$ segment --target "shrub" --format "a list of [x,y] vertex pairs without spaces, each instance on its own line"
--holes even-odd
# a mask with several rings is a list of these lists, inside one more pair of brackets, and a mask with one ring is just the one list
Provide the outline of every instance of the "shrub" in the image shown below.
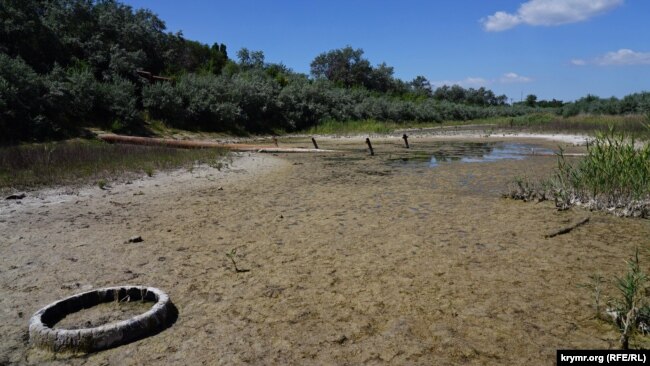
[[120,78],[115,78],[109,82],[101,83],[96,83],[97,98],[94,107],[94,118],[104,126],[110,126],[116,122],[124,127],[132,127],[135,123],[139,121],[139,112],[137,108],[137,98],[135,84],[127,80]]
[[49,121],[43,113],[41,102],[46,89],[38,74],[20,58],[13,58],[0,52],[0,107],[0,140],[7,141],[44,137],[56,129]]

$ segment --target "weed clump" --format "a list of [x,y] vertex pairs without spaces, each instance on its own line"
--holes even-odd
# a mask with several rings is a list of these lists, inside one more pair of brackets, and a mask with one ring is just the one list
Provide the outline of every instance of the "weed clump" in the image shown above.
[[650,143],[639,148],[634,138],[616,132],[611,127],[607,133],[600,133],[587,145],[587,156],[574,165],[567,160],[562,150],[558,154],[558,166],[553,177],[542,182],[533,182],[525,178],[517,178],[512,189],[506,196],[526,201],[533,200],[554,200],[557,208],[563,210],[575,205],[592,209],[608,211],[617,215],[650,218]]
[[[615,277],[613,283],[617,295],[608,299],[605,313],[609,316],[620,332],[620,344],[622,349],[629,349],[631,340],[639,333],[647,335],[650,331],[650,299],[648,295],[648,276],[640,267],[638,248],[630,260],[626,261],[628,270],[622,277]],[[607,281],[601,275],[590,276],[591,283],[580,286],[590,289],[593,293],[597,318],[603,320],[607,318],[601,311],[601,299],[604,285]]]

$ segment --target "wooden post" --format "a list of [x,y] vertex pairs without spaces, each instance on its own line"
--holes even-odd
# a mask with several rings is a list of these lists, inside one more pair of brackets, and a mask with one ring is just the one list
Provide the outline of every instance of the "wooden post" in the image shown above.
[[374,156],[374,151],[369,138],[366,138],[366,142],[369,148],[371,156]]
[[314,137],[311,138],[313,144],[315,148],[315,149],[319,149],[319,148],[316,141]]
[[277,137],[274,136],[273,139],[273,141],[276,147],[278,147],[278,141]]
[[405,145],[407,149],[410,148],[409,145],[408,140],[408,136],[405,134],[403,134],[402,138],[404,139]]

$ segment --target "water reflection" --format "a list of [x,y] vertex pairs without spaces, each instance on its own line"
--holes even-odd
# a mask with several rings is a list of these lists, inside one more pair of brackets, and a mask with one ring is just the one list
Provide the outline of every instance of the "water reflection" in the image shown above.
[[435,144],[425,151],[418,152],[412,155],[399,158],[402,162],[428,162],[429,167],[436,167],[442,163],[452,162],[471,163],[493,162],[501,160],[523,160],[530,156],[539,155],[554,155],[552,150],[529,144],[512,142],[441,142]]

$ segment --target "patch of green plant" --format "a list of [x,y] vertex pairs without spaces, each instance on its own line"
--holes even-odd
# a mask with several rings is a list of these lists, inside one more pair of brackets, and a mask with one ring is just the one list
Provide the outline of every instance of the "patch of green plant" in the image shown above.
[[646,292],[647,288],[648,277],[644,271],[640,268],[638,248],[633,258],[627,261],[628,271],[621,277],[615,278],[615,286],[619,293],[619,296],[610,300],[611,307],[608,310],[619,328],[621,335],[620,341],[622,349],[628,349],[630,341],[638,331],[647,329],[650,319],[647,315],[650,315],[649,299]]
[[312,134],[340,134],[361,133],[365,132],[372,133],[388,133],[395,129],[397,125],[391,122],[383,122],[375,120],[342,121],[341,121],[328,120],[308,129],[305,133]]
[[66,142],[24,145],[0,148],[0,189],[19,189],[50,185],[96,182],[105,186],[109,181],[125,173],[144,172],[151,177],[155,171],[186,167],[190,167],[195,164],[217,164],[224,159],[227,150],[219,149],[179,149],[166,147],[111,144],[95,141],[76,140]]
[[565,117],[552,113],[533,113],[525,115],[512,117],[499,117],[494,120],[500,127],[520,129],[543,132],[553,132],[576,133],[594,135],[598,132],[608,133],[610,127],[614,126],[617,131],[633,134],[639,138],[647,139],[650,135],[650,131],[644,125],[646,117],[640,114],[622,115],[582,114],[569,117]]
[[623,133],[617,133],[612,126],[606,133],[599,132],[593,140],[588,143],[586,157],[574,164],[569,161],[562,150],[558,153],[558,165],[553,177],[539,183],[516,181],[517,186],[508,196],[512,198],[527,200],[532,197],[540,199],[554,199],[557,207],[563,210],[578,203],[594,209],[611,210],[625,216],[650,217],[650,144],[638,144],[634,137]]
[[96,182],[98,187],[103,190],[104,189],[106,188],[107,184],[106,180],[105,179],[101,179]]
[[601,195],[638,199],[650,195],[650,145],[646,144],[642,149],[636,146],[634,136],[615,133],[613,126],[607,133],[598,133],[596,138],[588,144],[587,156],[574,166],[567,161],[561,151],[558,157],[558,168],[556,179],[559,186],[574,190],[580,194],[595,198]]
[[620,333],[620,345],[622,349],[629,349],[631,341],[640,333],[646,335],[650,329],[650,299],[648,295],[648,275],[641,269],[638,248],[633,257],[626,261],[627,267],[626,273],[620,277],[616,277],[610,282],[606,281],[604,277],[597,275],[590,276],[590,282],[579,286],[590,290],[593,295],[594,307],[597,319],[607,320],[602,311],[601,303],[604,289],[607,283],[612,283],[615,291],[615,295],[607,299],[607,307],[604,312],[611,317],[611,321],[615,324]]

